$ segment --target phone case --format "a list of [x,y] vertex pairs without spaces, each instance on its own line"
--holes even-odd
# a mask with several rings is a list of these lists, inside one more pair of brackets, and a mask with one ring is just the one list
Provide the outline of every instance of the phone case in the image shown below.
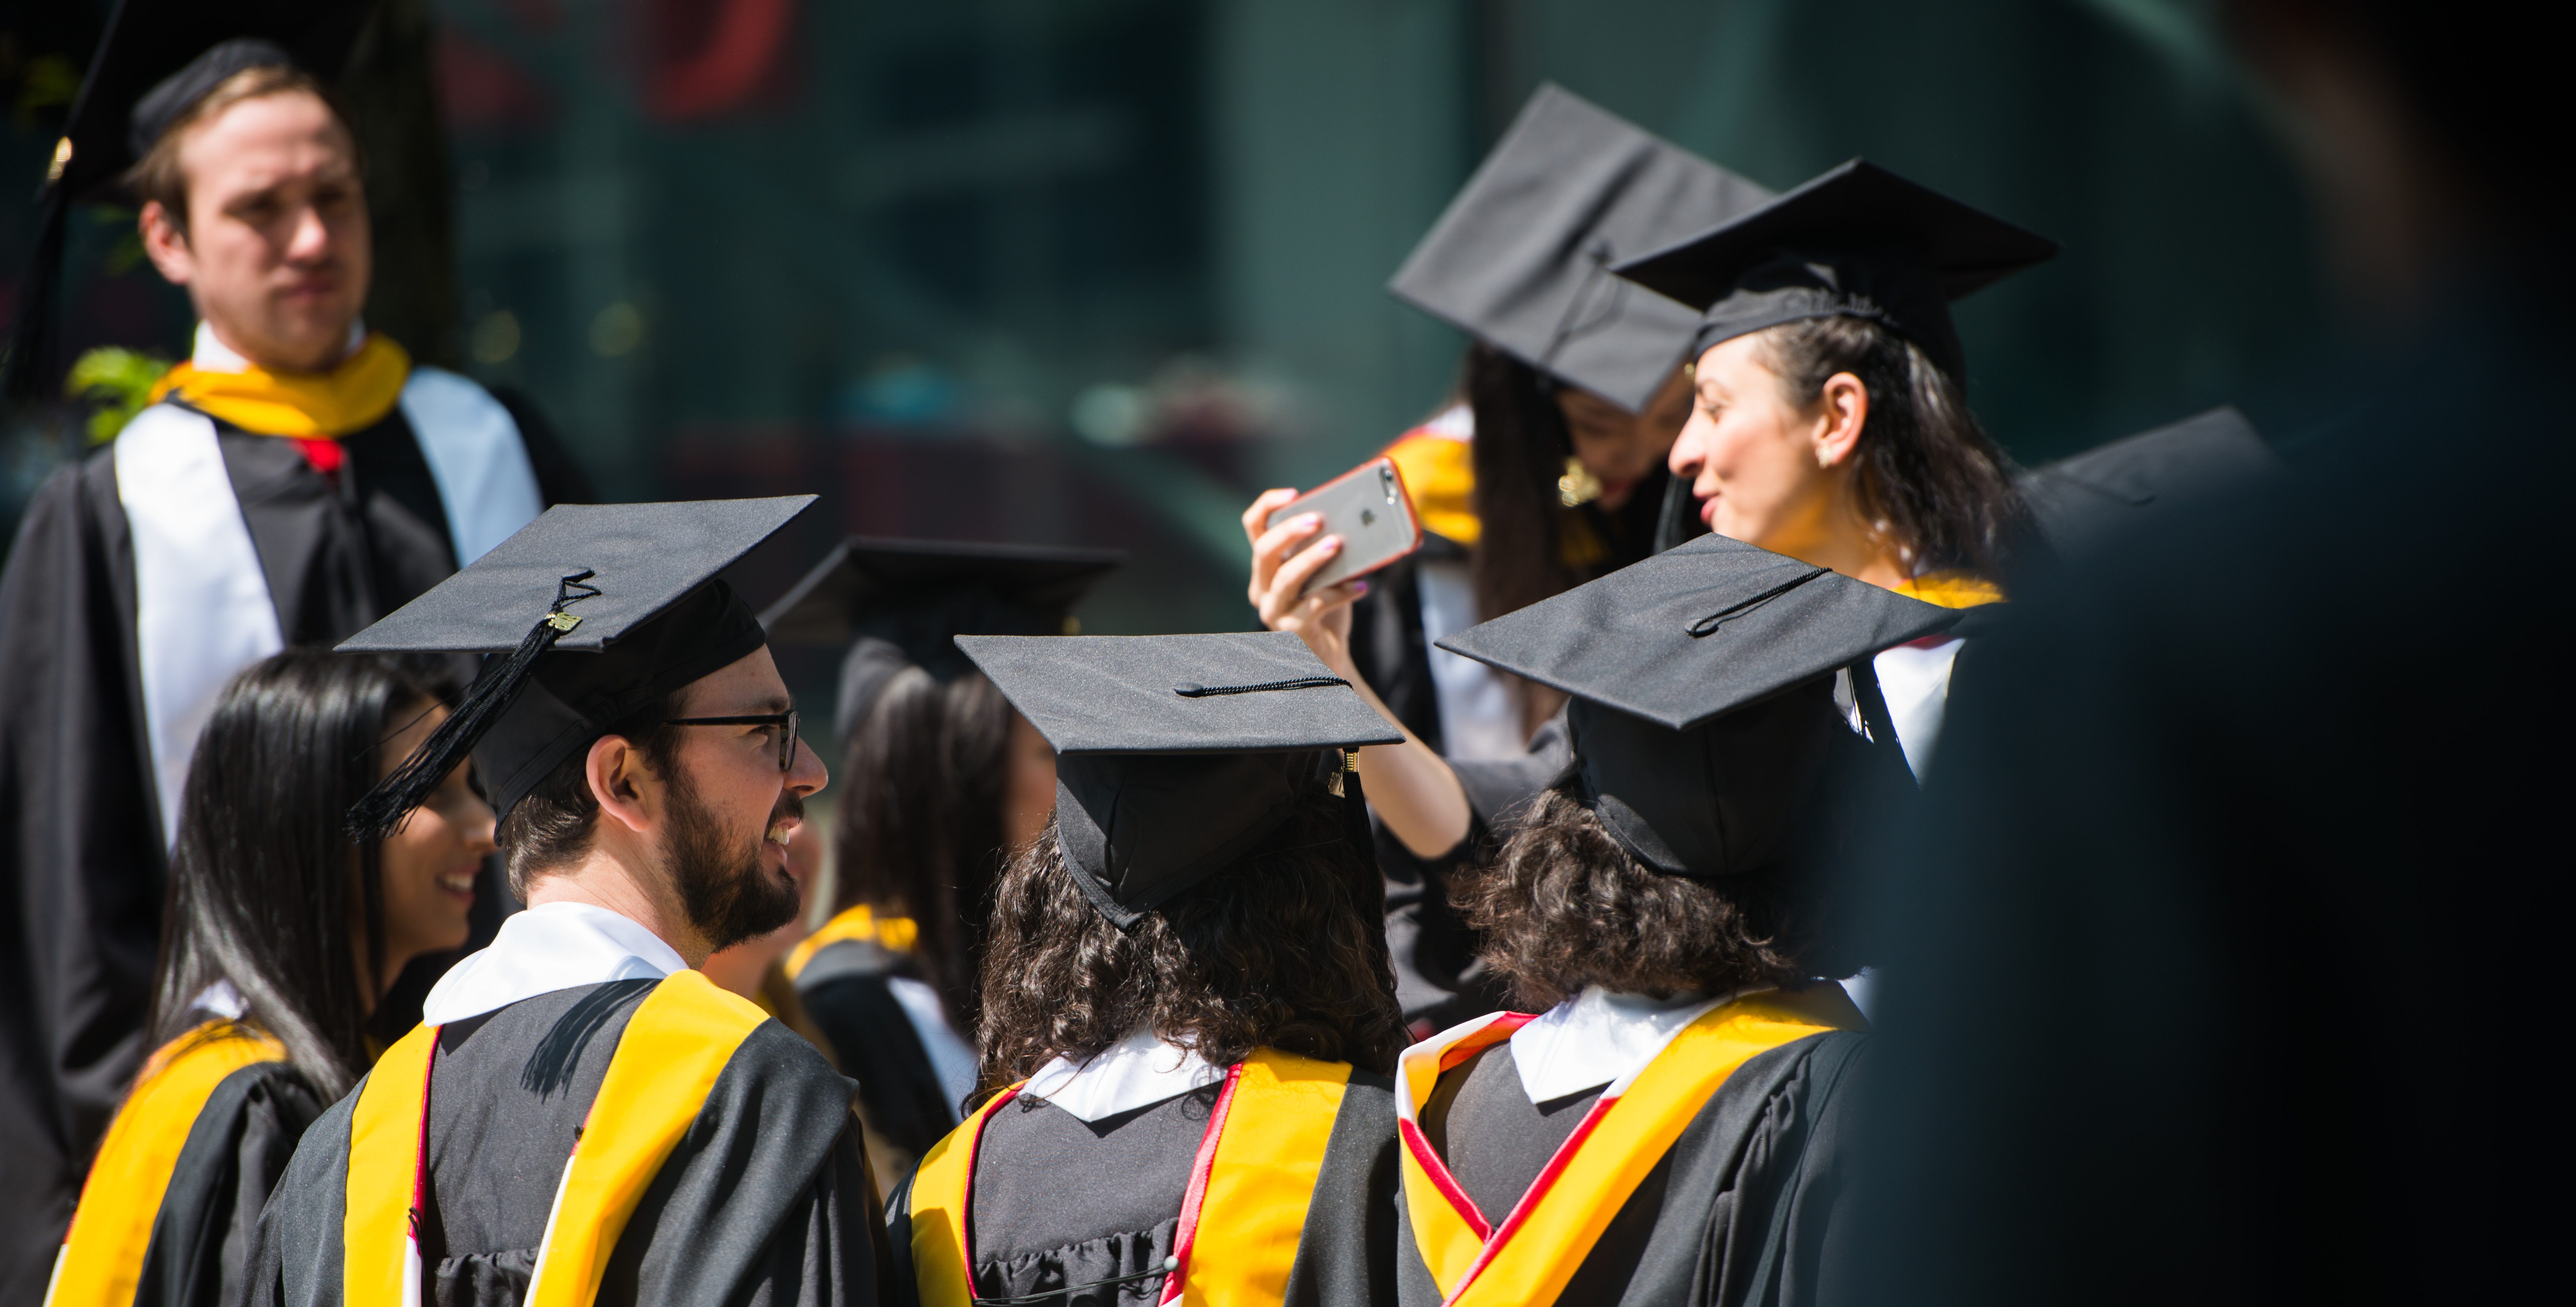
[[1370,574],[1420,549],[1423,531],[1414,515],[1399,467],[1390,459],[1381,456],[1321,485],[1271,514],[1264,525],[1271,526],[1303,513],[1317,512],[1323,515],[1323,530],[1290,552],[1291,557],[1327,534],[1342,537],[1343,551],[1308,582],[1307,590]]

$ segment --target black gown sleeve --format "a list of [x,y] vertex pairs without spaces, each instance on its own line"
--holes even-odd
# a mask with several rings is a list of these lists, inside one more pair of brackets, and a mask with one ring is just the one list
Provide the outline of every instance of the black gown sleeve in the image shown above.
[[163,856],[152,778],[144,764],[135,655],[131,559],[111,462],[103,450],[49,478],[28,506],[0,577],[0,802],[0,1150],[12,1178],[0,1188],[0,1301],[40,1301],[87,1163],[144,1051],[142,1029],[158,935]]
[[225,1307],[238,1299],[252,1259],[258,1218],[307,1128],[323,1108],[319,1098],[286,1063],[272,1062],[243,1067],[223,1079],[200,1111],[176,1163],[148,1242],[135,1307]]
[[1396,1300],[1396,1261],[1402,1232],[1397,1217],[1398,1163],[1392,1077],[1354,1070],[1334,1123],[1283,1298],[1289,1307],[1339,1307],[1344,1304],[1393,1304]]
[[343,1297],[343,1242],[351,1116],[361,1087],[323,1111],[306,1130],[254,1226],[244,1286],[236,1301],[244,1307],[332,1307]]
[[959,1121],[915,1028],[888,986],[893,967],[888,952],[864,941],[843,941],[817,954],[796,980],[807,1018],[831,1041],[840,1068],[859,1082],[859,1105],[867,1126],[898,1152],[917,1161]]

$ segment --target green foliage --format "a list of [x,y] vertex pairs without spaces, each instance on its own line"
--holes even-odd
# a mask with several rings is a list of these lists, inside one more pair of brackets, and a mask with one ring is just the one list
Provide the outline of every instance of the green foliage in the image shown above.
[[172,361],[156,355],[117,347],[101,347],[84,352],[73,364],[66,379],[66,393],[75,398],[91,400],[99,406],[89,417],[88,438],[93,445],[108,443],[147,403],[151,387],[172,367]]

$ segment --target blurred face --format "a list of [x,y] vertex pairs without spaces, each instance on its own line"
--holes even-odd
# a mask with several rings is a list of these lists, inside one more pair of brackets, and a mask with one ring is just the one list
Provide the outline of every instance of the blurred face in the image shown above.
[[[818,757],[800,741],[794,743],[790,770],[779,769],[782,725],[682,727],[674,774],[668,778],[669,818],[661,836],[661,856],[676,885],[689,920],[717,950],[789,924],[799,909],[799,888],[791,867],[790,843],[803,825],[804,798],[822,787],[828,777]],[[767,648],[763,648],[688,687],[676,717],[724,717],[774,714],[787,711],[792,702]]]
[[1772,551],[1806,558],[1821,538],[1836,533],[1848,447],[1836,450],[1825,439],[1828,417],[1803,411],[1786,401],[1784,388],[1753,333],[1722,342],[1703,353],[1695,367],[1694,409],[1671,450],[1669,466],[1674,475],[1690,481],[1704,523],[1714,532]]
[[1004,830],[1008,850],[1014,852],[1034,841],[1045,829],[1056,799],[1055,753],[1041,734],[1021,715],[1013,709],[1004,794]]
[[[478,875],[485,858],[494,851],[495,814],[469,784],[469,764],[460,764],[379,849],[383,897],[386,952],[379,985],[387,984],[413,956],[459,948],[466,942]],[[396,710],[390,719],[401,726],[382,751],[378,779],[388,776],[420,747],[449,713],[444,707],[416,700]]]
[[186,287],[197,310],[223,343],[264,368],[319,372],[339,362],[367,292],[371,268],[370,232],[363,192],[347,131],[321,100],[304,92],[284,92],[239,102],[186,129],[178,155],[188,195],[185,229],[156,203],[146,205],[141,220],[146,250],[166,279]]
[[1692,397],[1685,374],[1677,369],[1650,401],[1642,414],[1631,414],[1613,402],[1591,392],[1568,386],[1558,388],[1555,399],[1569,427],[1575,458],[1602,483],[1601,506],[1612,511],[1624,506],[1638,485],[1667,454],[1690,415]]

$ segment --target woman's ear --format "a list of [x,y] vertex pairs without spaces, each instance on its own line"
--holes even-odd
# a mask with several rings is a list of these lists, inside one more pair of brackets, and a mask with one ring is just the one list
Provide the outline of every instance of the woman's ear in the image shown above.
[[1851,372],[1839,372],[1828,378],[1820,389],[1815,408],[1819,422],[1813,437],[1814,451],[1820,468],[1832,468],[1848,461],[1856,447],[1866,422],[1869,400],[1865,385]]
[[585,762],[586,780],[602,815],[641,835],[649,828],[653,820],[646,806],[645,790],[651,779],[641,751],[623,736],[605,735],[591,744]]

